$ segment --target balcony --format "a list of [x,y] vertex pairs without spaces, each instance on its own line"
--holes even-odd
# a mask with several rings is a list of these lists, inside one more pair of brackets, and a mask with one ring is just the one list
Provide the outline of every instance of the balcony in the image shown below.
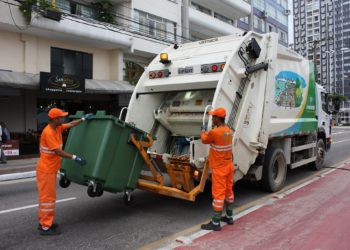
[[62,6],[56,6],[62,13],[62,17],[60,21],[51,20],[43,16],[43,10],[38,7],[32,11],[32,16],[30,26],[26,25],[23,15],[18,9],[19,4],[12,1],[15,4],[11,7],[12,15],[10,15],[7,4],[0,2],[0,29],[2,29],[14,32],[18,32],[16,25],[22,27],[22,33],[34,35],[47,38],[53,40],[58,40],[66,42],[74,42],[101,48],[110,49],[120,48],[139,51],[148,54],[156,54],[170,43],[169,38],[165,36],[164,39],[147,34],[143,34],[131,19],[122,18],[122,20],[114,13],[114,19],[111,23],[99,21],[95,11],[88,5],[75,4],[73,9],[70,1],[57,1],[56,3],[67,4]]
[[196,0],[192,1],[195,2],[210,9],[214,10],[214,11],[226,16],[232,18],[232,17],[236,19],[248,16],[251,12],[251,5],[246,2],[247,1],[239,0],[214,0],[216,1],[208,0]]
[[205,37],[201,37],[204,35],[208,37],[214,37],[233,34],[237,33],[241,34],[242,32],[243,31],[229,24],[219,20],[219,19],[213,17],[192,8],[189,8],[189,15],[190,27],[191,33],[196,32],[198,37],[207,38]]

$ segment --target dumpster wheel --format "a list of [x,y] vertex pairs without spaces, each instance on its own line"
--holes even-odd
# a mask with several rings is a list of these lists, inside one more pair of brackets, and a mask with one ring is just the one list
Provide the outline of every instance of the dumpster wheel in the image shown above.
[[90,181],[88,185],[87,192],[89,196],[93,198],[95,197],[99,197],[103,195],[103,188],[101,184],[99,183],[95,183],[94,181]]
[[134,198],[132,194],[132,191],[128,190],[126,191],[125,191],[123,199],[124,199],[124,204],[128,206],[131,205],[131,204],[134,200]]
[[61,174],[60,176],[59,183],[60,187],[64,188],[68,188],[70,186],[71,182],[72,181],[68,180],[64,174]]

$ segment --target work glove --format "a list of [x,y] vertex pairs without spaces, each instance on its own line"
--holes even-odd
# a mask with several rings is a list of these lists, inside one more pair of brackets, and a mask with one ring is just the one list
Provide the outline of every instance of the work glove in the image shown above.
[[201,131],[207,131],[207,126],[203,124],[201,127]]
[[73,155],[72,159],[81,166],[87,165],[85,164],[87,163],[86,160],[79,156]]
[[87,113],[89,114],[85,114],[82,119],[83,121],[87,120],[88,121],[94,118],[94,114],[92,113]]

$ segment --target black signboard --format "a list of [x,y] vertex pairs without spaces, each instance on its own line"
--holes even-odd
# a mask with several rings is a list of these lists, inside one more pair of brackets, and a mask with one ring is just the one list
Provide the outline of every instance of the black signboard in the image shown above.
[[40,72],[40,90],[43,92],[48,93],[65,94],[63,93],[76,94],[84,94],[85,92],[85,78],[82,76],[77,76],[62,74],[56,74],[45,72]]

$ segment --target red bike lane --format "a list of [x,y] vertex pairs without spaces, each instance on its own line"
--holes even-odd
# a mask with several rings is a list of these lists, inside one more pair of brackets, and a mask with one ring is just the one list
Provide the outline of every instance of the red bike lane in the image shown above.
[[225,225],[220,232],[211,232],[193,240],[190,244],[175,248],[179,250],[190,249],[284,249],[293,249],[297,250],[310,249],[335,250],[333,249],[350,250],[350,170],[350,164],[346,164],[325,175],[325,176],[283,197],[274,201],[253,212],[238,219],[233,226]]

